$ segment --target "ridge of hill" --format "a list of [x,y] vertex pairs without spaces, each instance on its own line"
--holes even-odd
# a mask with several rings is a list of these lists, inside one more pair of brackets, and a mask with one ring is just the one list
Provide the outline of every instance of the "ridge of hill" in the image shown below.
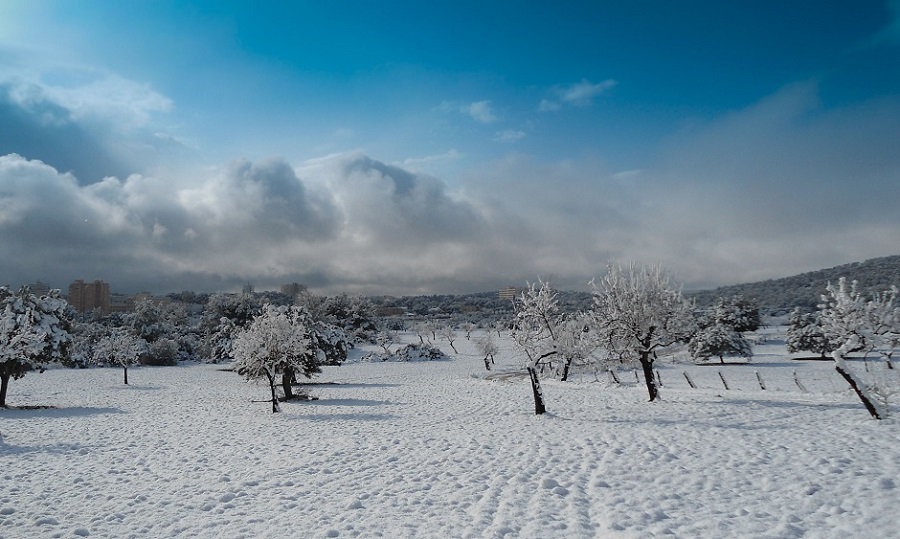
[[720,287],[714,289],[690,292],[684,294],[695,300],[698,306],[712,305],[719,297],[728,297],[739,295],[756,301],[762,309],[773,314],[783,314],[797,307],[811,312],[817,310],[819,304],[829,282],[837,282],[840,277],[858,281],[858,290],[865,295],[888,290],[892,286],[900,286],[900,254],[850,263],[782,278]]

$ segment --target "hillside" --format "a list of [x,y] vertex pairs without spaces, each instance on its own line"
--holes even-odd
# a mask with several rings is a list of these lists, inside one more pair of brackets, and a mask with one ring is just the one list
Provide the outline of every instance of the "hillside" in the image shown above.
[[816,310],[821,301],[821,296],[829,282],[835,282],[842,276],[859,282],[859,289],[865,293],[879,292],[889,289],[892,285],[900,287],[900,255],[895,255],[842,265],[783,278],[721,287],[714,289],[688,293],[700,306],[711,305],[717,298],[739,295],[756,300],[764,310],[774,313],[781,313],[789,311],[798,306],[809,311]]

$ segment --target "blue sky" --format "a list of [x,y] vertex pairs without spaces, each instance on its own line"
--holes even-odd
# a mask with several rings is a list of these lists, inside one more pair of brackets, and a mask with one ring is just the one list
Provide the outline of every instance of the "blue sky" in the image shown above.
[[76,278],[108,280],[116,290],[232,289],[249,280],[261,288],[297,280],[326,292],[427,293],[475,291],[547,277],[565,287],[580,288],[611,260],[668,265],[691,288],[782,276],[900,251],[900,1],[883,2],[477,2],[138,2],[6,0],[0,4],[0,171],[0,281],[16,284],[41,279],[61,287]]

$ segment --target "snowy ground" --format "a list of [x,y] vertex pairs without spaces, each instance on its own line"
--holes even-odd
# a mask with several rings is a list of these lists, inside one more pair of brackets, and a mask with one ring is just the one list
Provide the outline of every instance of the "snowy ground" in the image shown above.
[[[488,378],[472,344],[461,337],[452,361],[421,363],[353,363],[326,370],[308,390],[321,400],[283,404],[283,413],[273,415],[265,403],[266,390],[214,365],[132,369],[127,388],[118,369],[52,370],[10,383],[10,405],[51,405],[54,409],[0,411],[0,538],[56,537],[184,537],[589,538],[600,537],[899,538],[900,432],[897,419],[873,421],[826,362],[788,361],[778,340],[758,347],[752,365],[701,366],[661,364],[663,403],[646,403],[646,390],[625,372],[618,387],[585,373],[573,382],[546,382],[548,415],[535,417],[527,379],[510,374]],[[494,373],[514,371],[520,362],[505,340]],[[794,370],[808,391],[803,393],[793,380]],[[699,389],[691,389],[682,373],[687,372]],[[763,378],[768,390],[760,390],[755,372]],[[719,371],[732,388],[725,392]]]

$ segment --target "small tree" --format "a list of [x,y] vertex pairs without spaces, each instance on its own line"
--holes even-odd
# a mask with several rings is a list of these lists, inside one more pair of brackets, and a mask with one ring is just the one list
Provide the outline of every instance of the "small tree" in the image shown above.
[[846,355],[853,351],[872,351],[879,345],[894,346],[900,331],[900,308],[897,304],[898,289],[894,287],[889,291],[876,295],[872,300],[866,301],[858,291],[856,280],[849,284],[842,276],[836,285],[828,284],[823,300],[821,316],[823,326],[837,337],[842,344],[832,352],[836,370],[849,384],[872,417],[879,420],[887,417],[889,411],[879,399],[871,387],[856,375],[845,361]]
[[742,334],[729,325],[715,323],[709,326],[699,329],[691,339],[688,345],[688,350],[693,358],[705,361],[713,357],[719,357],[720,363],[724,363],[724,356],[738,356],[746,358],[751,358],[753,354],[750,344]]
[[440,333],[443,338],[446,338],[454,352],[454,353],[459,354],[455,347],[454,342],[457,338],[457,334],[454,328],[449,323],[441,328]]
[[750,332],[755,331],[760,328],[761,324],[759,309],[758,305],[754,302],[746,299],[741,295],[737,295],[730,298],[720,298],[713,310],[713,315],[717,323],[721,325],[729,326],[735,331],[739,333]]
[[128,367],[137,364],[142,354],[146,351],[147,345],[144,340],[136,337],[124,328],[115,328],[110,334],[100,339],[93,348],[93,362],[98,363],[110,363],[123,368],[124,376],[124,384],[128,385]]
[[557,322],[557,328],[555,332],[557,351],[562,365],[560,380],[567,381],[573,365],[585,365],[594,360],[593,353],[597,346],[597,338],[590,329],[590,317],[583,313],[563,315]]
[[740,296],[735,296],[729,300],[720,298],[714,308],[709,312],[701,313],[696,317],[697,331],[692,335],[688,344],[688,351],[693,358],[706,361],[713,357],[718,357],[723,364],[725,356],[737,356],[752,359],[752,348],[749,341],[743,336],[743,331],[755,331],[760,325],[758,309],[752,306]]
[[822,324],[820,313],[803,313],[798,306],[790,315],[786,339],[786,346],[789,353],[806,351],[818,354],[823,358],[839,347],[842,343],[837,341],[836,335],[828,332]]
[[535,414],[539,415],[546,412],[545,401],[537,370],[558,352],[555,345],[554,322],[559,312],[556,294],[548,283],[541,281],[539,289],[534,283],[529,283],[527,288],[514,304],[516,309],[513,336],[516,343],[526,356],[525,368],[530,378],[535,407]]
[[386,330],[379,331],[375,336],[375,341],[377,345],[381,347],[384,351],[385,356],[390,354],[390,346],[395,343],[395,337],[393,333],[389,330],[385,329]]
[[601,342],[611,356],[620,359],[638,361],[641,366],[651,402],[658,398],[658,389],[653,367],[656,350],[687,339],[696,329],[690,303],[683,298],[680,288],[673,285],[668,273],[661,266],[650,266],[638,267],[633,264],[627,267],[609,264],[607,268],[607,274],[598,284],[592,283],[594,301],[593,322]]
[[495,354],[497,354],[499,349],[491,331],[487,330],[484,335],[475,339],[475,344],[477,348],[484,357],[484,362],[486,370],[491,370],[491,365],[495,363],[494,358]]
[[58,361],[65,355],[67,344],[72,340],[68,330],[71,324],[67,304],[58,290],[52,290],[47,294],[39,297],[32,293],[28,287],[23,287],[15,294],[6,287],[0,287],[0,407],[5,407],[9,380],[23,378],[29,370],[42,368],[43,362]]
[[279,410],[276,388],[276,379],[281,376],[286,398],[291,394],[290,385],[297,372],[309,378],[320,370],[320,360],[311,341],[308,314],[300,307],[277,307],[267,304],[258,316],[236,338],[233,345],[236,371],[250,380],[265,378],[270,388],[273,414]]

